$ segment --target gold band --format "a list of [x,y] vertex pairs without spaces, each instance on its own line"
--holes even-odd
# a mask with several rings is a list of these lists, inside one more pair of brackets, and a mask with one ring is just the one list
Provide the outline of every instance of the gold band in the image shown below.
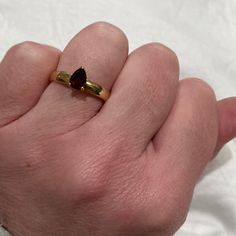
[[[110,92],[109,91],[98,84],[91,81],[87,79],[85,70],[81,67],[72,74],[69,73],[65,71],[56,71],[52,72],[50,79],[52,81],[54,81],[72,88],[74,88],[78,90],[88,92],[88,93],[100,98],[105,101],[109,98],[110,94]],[[71,80],[72,78],[77,80],[80,84],[76,87],[72,86],[72,82]],[[84,81],[82,83],[78,81],[82,79],[83,80],[84,78]],[[82,76],[80,79],[78,73],[79,72]],[[76,74],[77,72],[77,76]]]

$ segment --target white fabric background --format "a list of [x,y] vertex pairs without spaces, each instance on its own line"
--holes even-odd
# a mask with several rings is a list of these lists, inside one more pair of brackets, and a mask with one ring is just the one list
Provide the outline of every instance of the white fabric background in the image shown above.
[[[159,41],[172,48],[178,55],[181,68],[181,77],[194,76],[202,78],[208,82],[214,89],[218,98],[236,95],[236,0],[230,0],[145,0],[94,0],[72,0],[68,1],[52,0],[37,1],[33,0],[0,0],[0,60],[9,47],[24,40],[31,40],[53,45],[63,50],[69,39],[83,27],[95,21],[108,21],[122,28],[128,36],[130,43],[130,50],[150,41]],[[176,235],[181,236],[236,236],[236,142],[234,138],[221,152],[215,160],[210,163],[196,189],[189,215],[186,222]]]

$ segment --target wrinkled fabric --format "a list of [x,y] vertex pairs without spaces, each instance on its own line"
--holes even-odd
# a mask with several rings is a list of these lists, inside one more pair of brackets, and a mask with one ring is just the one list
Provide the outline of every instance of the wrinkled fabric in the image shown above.
[[[156,41],[164,43],[175,51],[179,58],[181,69],[181,78],[193,76],[201,78],[208,82],[214,89],[218,99],[228,96],[236,95],[236,0],[174,0],[131,0],[127,1],[123,0],[69,0],[46,0],[42,1],[22,0],[0,0],[0,59],[2,59],[7,49],[14,44],[27,40],[31,40],[56,46],[62,50],[69,40],[83,27],[95,21],[108,21],[122,28],[128,36],[130,43],[130,50],[150,41]],[[236,236],[236,141],[235,139],[227,145],[209,165],[197,185],[189,213],[185,223],[175,236]],[[6,235],[1,229],[0,236]]]

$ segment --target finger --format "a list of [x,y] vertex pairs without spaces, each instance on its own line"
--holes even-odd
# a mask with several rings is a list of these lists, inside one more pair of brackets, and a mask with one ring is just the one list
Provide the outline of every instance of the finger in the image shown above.
[[166,192],[165,196],[170,206],[182,207],[189,203],[191,198],[193,189],[204,168],[213,155],[218,135],[218,129],[217,108],[214,93],[210,87],[206,83],[196,79],[188,79],[180,82],[178,94],[175,104],[169,116],[159,132],[155,137],[152,144],[154,148],[153,158],[149,158],[150,171],[153,175],[153,187],[156,185],[157,181],[161,179],[159,188]]
[[[124,137],[127,150],[134,153],[135,150],[139,152],[144,149],[146,145],[160,127],[166,118],[174,102],[178,84],[178,78],[179,74],[178,61],[176,56],[170,49],[160,44],[152,43],[144,46],[134,51],[129,57],[115,85],[114,85],[110,99],[106,103],[98,116],[94,120],[95,124],[100,124],[101,130],[99,133],[104,133],[105,128],[109,133],[109,137],[112,133],[115,136],[117,141],[123,144],[124,140],[118,137]],[[106,132],[104,135],[107,136]]]
[[216,152],[217,151],[226,143],[235,137],[236,137],[236,97],[230,97],[232,98],[227,98],[222,100],[218,102],[217,107],[218,105],[219,123],[219,133],[218,140],[216,148]]
[[[128,52],[128,45],[127,38],[121,30],[111,24],[105,23],[96,23],[87,27],[72,39],[63,52],[58,66],[57,70],[67,71],[71,73],[82,66],[85,68],[89,79],[97,83],[110,90],[125,62]],[[37,116],[36,124],[39,120],[41,126],[50,126],[49,134],[59,134],[67,132],[76,128],[83,124],[96,114],[99,109],[103,105],[102,101],[88,94],[77,91],[74,94],[71,89],[55,83],[52,83],[45,92],[42,97],[35,112]],[[51,127],[51,122],[55,123],[53,127]],[[48,131],[44,129],[46,133]]]
[[30,42],[24,42],[13,47],[8,51],[0,65],[0,80],[1,84],[0,89],[0,127],[5,125],[17,119],[31,109],[35,105],[48,84],[51,71],[55,69],[57,65],[60,54],[59,50],[48,46]]

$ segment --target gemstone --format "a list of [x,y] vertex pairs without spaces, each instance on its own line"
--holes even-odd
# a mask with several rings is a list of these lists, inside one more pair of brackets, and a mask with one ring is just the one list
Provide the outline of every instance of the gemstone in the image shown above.
[[73,73],[70,78],[70,86],[75,89],[81,89],[86,82],[87,76],[85,71],[82,67],[80,68]]

